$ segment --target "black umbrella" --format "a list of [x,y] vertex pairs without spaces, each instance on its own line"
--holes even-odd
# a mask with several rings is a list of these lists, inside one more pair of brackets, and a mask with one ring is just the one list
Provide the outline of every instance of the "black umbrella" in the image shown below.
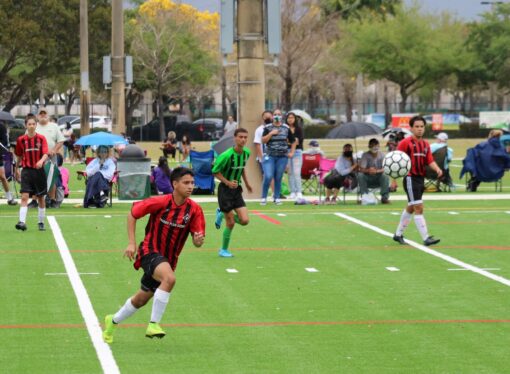
[[361,136],[380,135],[382,131],[382,129],[376,125],[371,123],[357,122],[349,122],[340,125],[330,130],[326,136],[327,139],[354,139]]
[[393,128],[389,128],[383,131],[381,135],[384,137],[389,136],[387,135],[393,134],[395,135],[399,133],[403,133],[404,135],[405,136],[412,135],[412,132],[408,129],[397,127],[391,127]]
[[235,130],[230,130],[232,131],[227,132],[213,145],[213,149],[218,155],[222,153],[229,148],[234,146],[234,134]]
[[0,120],[7,121],[11,121],[15,122],[15,118],[13,117],[11,113],[4,111],[0,111]]

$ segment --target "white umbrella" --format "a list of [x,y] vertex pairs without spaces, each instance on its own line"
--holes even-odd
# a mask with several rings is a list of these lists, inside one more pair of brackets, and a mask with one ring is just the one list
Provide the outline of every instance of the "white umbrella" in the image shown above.
[[312,119],[312,118],[308,113],[303,110],[296,109],[294,110],[289,111],[289,113],[291,112],[295,114],[296,116],[301,117],[304,122],[307,123],[311,123]]

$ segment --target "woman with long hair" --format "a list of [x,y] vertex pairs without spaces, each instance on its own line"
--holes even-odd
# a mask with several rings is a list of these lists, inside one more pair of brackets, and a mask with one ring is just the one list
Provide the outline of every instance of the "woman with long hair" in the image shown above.
[[170,181],[171,169],[169,168],[167,159],[163,155],[159,159],[158,166],[152,171],[151,180],[155,185],[159,195],[165,194],[169,194],[173,192],[172,185]]
[[[302,193],[301,172],[302,164],[303,142],[304,138],[302,129],[299,125],[296,116],[292,111],[287,114],[286,122],[296,141],[296,146],[294,154],[289,160],[289,168],[288,170],[290,194],[290,199],[298,199],[302,198]],[[289,151],[291,147],[289,143]]]

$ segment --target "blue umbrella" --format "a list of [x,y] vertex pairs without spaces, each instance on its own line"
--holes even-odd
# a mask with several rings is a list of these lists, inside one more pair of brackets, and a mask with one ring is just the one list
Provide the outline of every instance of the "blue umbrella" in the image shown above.
[[114,146],[122,144],[126,145],[129,142],[121,136],[104,132],[96,132],[96,133],[89,135],[84,136],[79,139],[76,143],[76,145],[85,146],[98,146],[102,145],[107,146]]

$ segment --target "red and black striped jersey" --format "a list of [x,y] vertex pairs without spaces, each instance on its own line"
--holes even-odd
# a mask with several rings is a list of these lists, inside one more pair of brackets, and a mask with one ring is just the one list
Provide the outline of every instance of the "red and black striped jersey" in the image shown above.
[[405,153],[410,157],[411,161],[411,169],[408,175],[411,176],[420,176],[424,177],[426,172],[425,166],[428,165],[434,161],[429,143],[423,139],[416,139],[413,135],[400,141],[398,145],[397,150],[401,151]]
[[48,154],[48,148],[46,138],[42,135],[36,133],[33,137],[29,137],[27,133],[19,137],[18,138],[16,143],[15,154],[21,158],[21,166],[24,168],[36,168],[37,162],[41,160],[44,154]]
[[145,230],[145,238],[140,244],[138,251],[137,259],[134,266],[137,270],[140,266],[140,260],[142,256],[152,253],[159,253],[168,259],[172,269],[176,268],[179,256],[190,232],[193,233],[203,233],[205,236],[205,219],[202,209],[197,203],[190,199],[186,199],[182,205],[176,205],[173,199],[173,195],[163,195],[149,198],[139,202],[135,202],[132,207],[131,213],[136,220],[148,214],[151,214]]

